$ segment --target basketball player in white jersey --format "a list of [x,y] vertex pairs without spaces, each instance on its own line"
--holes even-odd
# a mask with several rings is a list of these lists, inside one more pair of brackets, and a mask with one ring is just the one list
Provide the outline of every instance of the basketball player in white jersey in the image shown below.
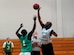
[[37,11],[38,11],[37,15],[38,13],[38,20],[42,28],[42,33],[41,42],[42,42],[41,46],[43,55],[54,55],[53,47],[51,41],[51,36],[53,35],[57,37],[56,31],[55,33],[53,29],[51,29],[52,23],[48,21],[47,23],[46,21],[46,24],[43,23],[41,19],[39,11],[40,11],[40,7]]

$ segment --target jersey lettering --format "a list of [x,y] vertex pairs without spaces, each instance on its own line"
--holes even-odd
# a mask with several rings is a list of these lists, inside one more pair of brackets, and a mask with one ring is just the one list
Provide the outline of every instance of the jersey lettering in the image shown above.
[[10,48],[10,46],[7,46],[7,50],[11,49]]
[[23,40],[23,46],[26,46],[25,40]]

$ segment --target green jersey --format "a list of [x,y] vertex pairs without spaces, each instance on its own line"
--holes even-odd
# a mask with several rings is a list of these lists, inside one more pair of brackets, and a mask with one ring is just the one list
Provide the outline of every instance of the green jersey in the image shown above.
[[5,48],[4,51],[7,52],[11,52],[11,43],[6,42]]
[[28,40],[28,35],[26,34],[27,35],[23,37],[23,36],[20,37],[20,41],[22,46],[21,51],[22,52],[32,52],[32,44],[31,40]]

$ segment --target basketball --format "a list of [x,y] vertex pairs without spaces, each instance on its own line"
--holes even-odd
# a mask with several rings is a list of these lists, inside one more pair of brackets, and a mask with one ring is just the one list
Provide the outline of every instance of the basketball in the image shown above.
[[39,4],[35,3],[33,6],[33,7],[36,11],[39,7]]

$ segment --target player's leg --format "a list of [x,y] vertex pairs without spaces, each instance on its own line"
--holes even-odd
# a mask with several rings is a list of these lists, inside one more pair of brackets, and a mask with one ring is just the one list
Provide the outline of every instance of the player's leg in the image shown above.
[[30,55],[40,55],[40,51],[32,51],[32,54]]
[[43,50],[43,55],[49,55],[47,54],[54,55],[54,53],[52,43],[48,43],[50,44],[44,45]]
[[5,51],[5,55],[8,55],[7,51],[6,53]]
[[5,51],[3,54],[4,55],[6,55]]
[[43,53],[41,54],[46,55],[47,50],[46,49],[46,45],[41,44],[43,45],[41,46],[42,52]]
[[49,43],[50,49],[50,55],[54,55],[54,52],[52,44],[53,43]]
[[12,55],[10,51],[8,54],[8,55]]
[[52,43],[50,43],[46,45],[42,45],[42,51],[43,55],[49,55],[47,54],[54,55],[54,53]]

